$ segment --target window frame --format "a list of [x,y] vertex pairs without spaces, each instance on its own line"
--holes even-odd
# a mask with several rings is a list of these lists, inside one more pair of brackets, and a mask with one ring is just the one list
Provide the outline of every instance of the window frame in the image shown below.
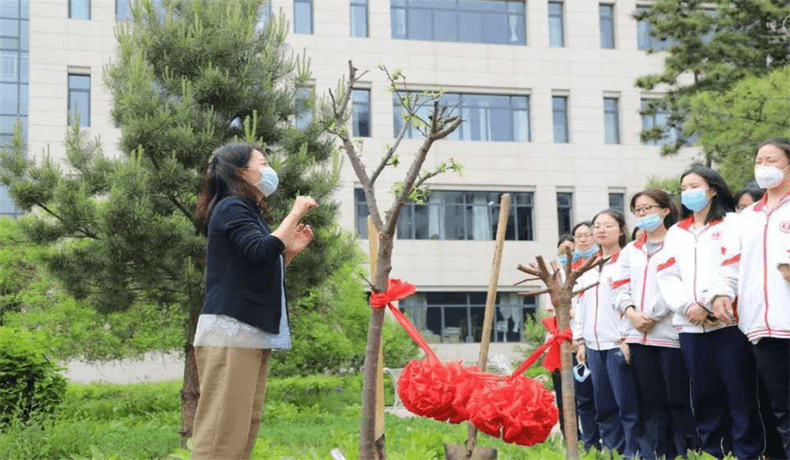
[[[312,0],[293,0],[293,34],[310,35],[314,35],[314,5]],[[309,22],[309,32],[304,32],[297,30],[297,10],[296,5],[301,3],[309,5],[309,11],[310,15]]]
[[[371,90],[368,88],[353,88],[351,101],[352,105],[352,114],[351,118],[352,126],[352,137],[361,137],[368,138],[372,137],[372,111]],[[356,108],[364,103],[358,102],[354,99],[354,92],[367,93],[366,109],[367,107],[367,135],[360,135]]]
[[[619,97],[615,96],[604,96],[604,137],[605,135],[604,141],[606,144],[615,145],[621,143],[619,109]],[[608,138],[609,130],[609,114],[613,114],[614,122],[614,129],[615,137],[612,141]],[[613,101],[614,105],[614,111],[608,109],[607,101]]]
[[[625,215],[626,209],[626,204],[625,199],[626,193],[619,191],[614,191],[610,190],[608,193],[608,208],[613,209],[619,211]],[[613,198],[620,201],[620,206],[613,205]]]
[[[69,72],[67,75],[68,101],[67,120],[67,126],[73,126],[72,115],[72,93],[83,93],[87,94],[87,124],[81,112],[80,117],[79,124],[81,128],[86,127],[91,127],[92,116],[91,115],[91,104],[92,100],[91,96],[92,86],[91,74],[75,73]],[[80,88],[72,88],[71,81],[71,77],[86,77],[88,80],[88,89]]]
[[[369,13],[369,4],[368,0],[350,0],[349,12],[350,14],[349,18],[350,18],[349,24],[350,28],[350,36],[358,38],[369,38],[370,34]],[[354,32],[354,13],[355,9],[359,9],[364,7],[364,12],[365,26],[364,35],[355,35]]]
[[[565,13],[563,1],[550,1],[548,4],[549,30],[549,46],[553,48],[562,48],[566,46],[565,42],[564,25],[564,15]],[[559,18],[559,36],[557,36],[552,27],[552,18]],[[552,13],[552,6],[558,6],[560,10],[559,15]],[[555,38],[559,38],[559,44],[554,44]]]
[[73,14],[73,9],[72,5],[76,2],[82,0],[68,0],[68,14],[69,19],[82,20],[92,20],[92,0],[84,0],[85,3],[87,3],[87,17],[84,18],[80,17],[75,17],[71,14]]
[[[556,193],[556,205],[558,220],[558,235],[561,236],[564,234],[571,234],[574,224],[575,226],[574,213],[574,191],[558,190]],[[562,220],[566,209],[567,211],[568,228],[564,230]],[[569,205],[560,204],[560,196],[568,196]]]
[[[570,143],[569,110],[569,96],[564,94],[552,94],[552,110],[553,132],[553,139],[554,143]],[[563,129],[564,140],[557,140],[557,128],[555,115],[560,112],[555,105],[555,100],[563,100],[563,107],[561,112],[563,115],[564,131]]]
[[[615,21],[616,23],[615,7],[615,3],[599,3],[599,19],[601,46],[602,49],[617,49],[616,36],[616,30]],[[608,32],[610,30],[611,46],[606,46],[604,39],[606,30],[604,26],[605,21],[609,22]],[[611,17],[605,17],[604,15],[604,8],[611,8]]]

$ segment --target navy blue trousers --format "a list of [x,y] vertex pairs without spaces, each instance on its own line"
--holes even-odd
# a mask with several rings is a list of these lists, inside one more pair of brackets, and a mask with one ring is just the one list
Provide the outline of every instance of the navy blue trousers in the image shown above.
[[703,450],[715,457],[722,458],[731,451],[738,459],[754,459],[762,456],[765,446],[764,431],[759,413],[756,367],[745,335],[736,327],[728,327],[705,333],[679,333],[683,359],[691,379],[691,406]]
[[596,412],[596,418],[604,446],[610,449],[615,450],[625,457],[634,457],[643,449],[641,443],[642,427],[639,411],[639,398],[632,369],[626,362],[619,348],[609,350],[599,351],[587,348],[587,359],[593,381],[594,401]]
[[643,424],[643,438],[646,451],[641,453],[643,458],[652,459],[661,456],[672,458],[679,456],[686,457],[688,450],[695,450],[699,448],[699,441],[690,407],[690,380],[684,365],[680,349],[675,348],[629,344],[632,365],[640,398],[640,408]]
[[[601,451],[600,435],[595,417],[595,412],[592,380],[589,376],[585,381],[580,382],[574,378],[574,383],[576,399],[576,410],[579,424],[581,425],[581,431],[577,439],[583,440],[585,450],[596,449]],[[564,420],[562,408],[562,395],[560,371],[559,369],[552,374],[557,403],[560,413],[560,427],[564,436]],[[573,354],[573,366],[577,365],[576,357]]]
[[[772,449],[772,452],[766,451],[766,455],[772,455],[771,459],[780,458],[790,459],[790,339],[762,338],[757,343],[750,345],[755,357],[758,370],[765,389],[761,403],[767,402],[770,408],[769,413],[764,415],[764,419],[768,418],[766,424],[777,430],[783,446],[779,449]],[[781,449],[785,452],[774,452]],[[767,440],[772,441],[770,435]],[[773,419],[769,418],[772,414]]]

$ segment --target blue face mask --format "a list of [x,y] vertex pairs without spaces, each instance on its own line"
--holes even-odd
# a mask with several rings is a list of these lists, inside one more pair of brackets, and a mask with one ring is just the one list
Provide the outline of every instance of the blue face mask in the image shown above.
[[589,369],[583,362],[574,367],[573,372],[574,377],[578,382],[583,382],[589,377],[591,373]]
[[651,232],[655,230],[662,224],[663,220],[657,213],[642,217],[636,222],[636,226],[648,232]]
[[557,257],[557,261],[560,266],[564,266],[567,262],[567,256],[564,255]]
[[702,210],[708,205],[709,201],[706,195],[706,190],[702,188],[695,188],[682,192],[681,197],[681,202],[685,207],[693,212],[697,212]]
[[259,169],[261,176],[260,181],[256,184],[259,189],[263,193],[265,197],[269,197],[277,189],[279,182],[279,178],[277,173],[271,167],[265,166]]
[[573,253],[575,258],[578,254],[578,259],[576,260],[583,258],[588,258],[592,257],[597,254],[600,250],[599,246],[596,244],[589,248],[588,250],[581,252],[577,250]]

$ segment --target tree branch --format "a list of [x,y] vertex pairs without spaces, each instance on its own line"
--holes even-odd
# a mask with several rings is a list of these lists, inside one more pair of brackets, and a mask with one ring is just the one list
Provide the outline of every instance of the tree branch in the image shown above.
[[[62,223],[67,224],[66,220],[61,216],[48,208],[43,203],[37,203],[36,205],[52,216],[59,220]],[[100,238],[95,234],[86,229],[79,227],[75,226],[71,226],[72,228],[80,233],[86,237],[96,240],[100,240]]]
[[576,295],[580,294],[586,291],[587,290],[599,285],[599,282],[594,282],[594,283],[590,285],[576,291],[573,291],[573,294]]
[[409,124],[404,122],[398,135],[392,147],[388,150],[384,156],[376,169],[371,176],[370,180],[372,185],[373,185],[396,151],[405,135],[406,131],[408,130]]

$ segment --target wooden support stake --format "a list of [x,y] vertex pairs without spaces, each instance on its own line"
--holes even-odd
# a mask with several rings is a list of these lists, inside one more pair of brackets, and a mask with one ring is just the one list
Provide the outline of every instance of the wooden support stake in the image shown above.
[[[383,357],[383,341],[379,348],[377,365],[376,390],[376,414],[374,434],[374,447],[376,460],[386,460],[384,413],[385,415],[384,394]],[[378,249],[378,232],[370,215],[368,218],[368,233],[370,265],[371,278],[375,277],[377,271]]]
[[[505,194],[501,196],[500,207],[500,211],[492,267],[486,301],[484,320],[479,356],[478,361],[478,366],[482,372],[486,370],[489,347],[495,313],[496,300],[506,230],[511,198],[509,194]],[[467,443],[467,458],[471,458],[475,448],[477,433],[477,428],[469,421],[469,435]]]

